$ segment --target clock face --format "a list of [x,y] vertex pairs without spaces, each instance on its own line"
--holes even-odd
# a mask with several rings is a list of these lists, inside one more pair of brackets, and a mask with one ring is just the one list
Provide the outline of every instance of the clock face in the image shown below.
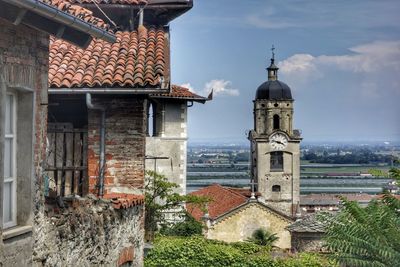
[[287,146],[288,142],[288,141],[285,135],[280,133],[276,133],[270,137],[270,141],[269,142],[272,148],[276,150],[282,150]]

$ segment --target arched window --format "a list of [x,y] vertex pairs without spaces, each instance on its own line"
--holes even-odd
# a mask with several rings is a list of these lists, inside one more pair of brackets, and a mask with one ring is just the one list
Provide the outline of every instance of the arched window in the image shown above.
[[273,185],[272,188],[272,192],[280,192],[281,190],[281,186],[279,185]]
[[280,129],[280,119],[279,115],[275,114],[273,117],[273,129],[275,130]]
[[275,171],[280,172],[278,171],[283,171],[283,152],[281,151],[270,152],[270,169],[271,171]]

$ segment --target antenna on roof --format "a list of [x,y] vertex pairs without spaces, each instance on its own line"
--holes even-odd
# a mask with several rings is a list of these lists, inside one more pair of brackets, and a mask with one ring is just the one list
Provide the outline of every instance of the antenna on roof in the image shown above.
[[99,10],[107,19],[116,29],[118,27],[115,22],[110,19],[105,12],[101,9],[96,1],[97,0],[92,0],[92,1]]

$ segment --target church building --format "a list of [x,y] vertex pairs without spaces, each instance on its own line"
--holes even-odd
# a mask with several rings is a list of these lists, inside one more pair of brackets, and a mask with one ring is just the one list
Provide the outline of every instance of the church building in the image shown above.
[[256,229],[263,228],[277,235],[279,239],[275,245],[283,249],[291,249],[291,233],[286,228],[296,220],[300,197],[300,144],[300,131],[293,129],[294,101],[289,86],[278,80],[278,68],[275,64],[274,52],[268,70],[268,80],[260,85],[257,90],[254,101],[254,128],[249,133],[248,138],[251,144],[251,190],[224,187],[214,184],[191,193],[200,196],[207,196],[213,199],[208,205],[208,212],[204,213],[198,208],[187,204],[187,209],[196,219],[205,221],[207,229],[205,234],[207,238],[231,242],[244,241],[250,237]]
[[290,87],[278,79],[278,68],[274,62],[274,53],[270,65],[267,69],[268,73],[268,80],[259,86],[256,92],[254,103],[254,129],[249,132],[249,139],[251,143],[251,176],[253,180],[254,189],[261,194],[260,201],[284,213],[289,216],[294,217],[296,208],[299,204],[300,186],[300,130],[293,130],[293,117],[294,113],[293,108],[293,100]]

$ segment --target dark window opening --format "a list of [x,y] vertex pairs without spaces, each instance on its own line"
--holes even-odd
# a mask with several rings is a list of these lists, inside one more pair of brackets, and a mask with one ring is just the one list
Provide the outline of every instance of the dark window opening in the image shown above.
[[283,171],[283,152],[281,151],[270,152],[270,167],[271,171]]
[[273,185],[272,188],[272,192],[280,192],[281,190],[281,186],[279,185]]
[[280,119],[279,115],[275,114],[273,117],[273,129],[275,130],[280,129]]

